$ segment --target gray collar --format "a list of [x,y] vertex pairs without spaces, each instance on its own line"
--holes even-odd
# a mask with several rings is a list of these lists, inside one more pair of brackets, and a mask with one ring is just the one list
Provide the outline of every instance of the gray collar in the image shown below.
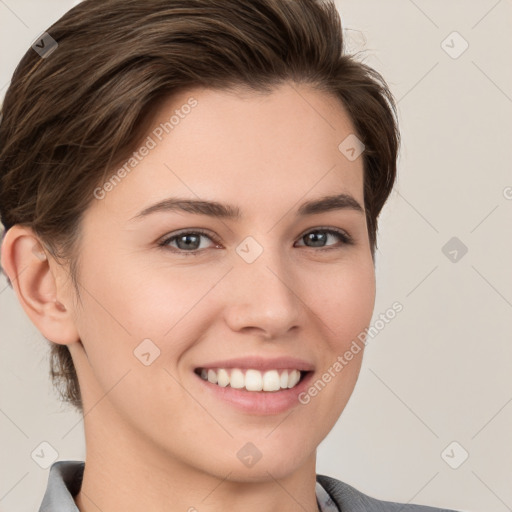
[[[322,512],[456,512],[451,510],[412,504],[392,502],[379,500],[363,493],[350,485],[334,478],[324,475],[316,474],[316,492],[317,502]],[[49,475],[47,488],[39,512],[79,512],[73,498],[79,491],[82,483],[85,462],[79,461],[59,461],[52,464]]]

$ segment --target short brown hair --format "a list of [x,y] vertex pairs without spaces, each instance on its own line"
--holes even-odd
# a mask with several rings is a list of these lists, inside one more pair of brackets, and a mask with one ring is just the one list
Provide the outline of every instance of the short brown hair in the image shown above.
[[[338,98],[350,116],[358,137],[363,142],[364,200],[372,258],[376,248],[377,218],[395,183],[399,136],[395,103],[386,83],[379,73],[344,52],[341,21],[333,1],[306,0],[84,0],[54,23],[47,31],[59,46],[43,58],[31,47],[17,66],[4,99],[0,129],[0,215],[6,231],[16,223],[33,229],[51,255],[68,263],[73,283],[79,297],[79,249],[81,217],[93,199],[93,190],[105,181],[105,176],[134,150],[162,101],[175,93],[194,87],[217,89],[242,88],[267,93],[283,82],[304,83]],[[79,384],[68,346],[51,343],[51,378],[62,399],[83,412]]]

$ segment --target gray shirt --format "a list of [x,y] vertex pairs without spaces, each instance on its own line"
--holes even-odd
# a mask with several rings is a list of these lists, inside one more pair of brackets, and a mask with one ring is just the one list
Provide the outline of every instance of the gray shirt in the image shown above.
[[[346,483],[324,475],[316,474],[316,494],[317,502],[321,512],[456,512],[452,510],[434,508],[419,505],[403,504],[378,500],[362,493]],[[47,488],[39,512],[79,512],[73,498],[79,491],[81,486],[85,464],[81,461],[59,461],[52,464],[49,475]]]

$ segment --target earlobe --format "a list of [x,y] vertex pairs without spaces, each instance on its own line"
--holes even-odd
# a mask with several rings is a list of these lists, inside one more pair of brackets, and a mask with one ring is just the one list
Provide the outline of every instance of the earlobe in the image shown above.
[[57,279],[50,265],[49,257],[44,250],[38,238],[31,229],[20,225],[15,225],[9,229],[4,238],[2,245],[2,256],[1,263],[11,282],[13,288],[21,305],[32,322],[45,338],[55,343],[69,345],[79,341],[79,336],[74,323],[69,306],[64,304],[68,300],[60,298],[66,296],[66,291],[61,284],[61,280]]

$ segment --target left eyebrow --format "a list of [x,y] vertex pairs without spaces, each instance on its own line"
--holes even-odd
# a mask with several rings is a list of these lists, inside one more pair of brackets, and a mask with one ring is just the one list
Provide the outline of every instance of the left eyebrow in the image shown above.
[[[214,201],[198,200],[194,200],[183,198],[168,198],[152,205],[144,209],[129,220],[132,221],[139,220],[155,212],[170,212],[174,211],[234,220],[239,220],[243,218],[240,208],[234,205],[224,204]],[[364,213],[364,209],[360,204],[353,196],[346,194],[332,195],[326,196],[303,203],[296,212],[296,216],[302,216],[318,214],[335,210],[352,210],[360,213]]]

